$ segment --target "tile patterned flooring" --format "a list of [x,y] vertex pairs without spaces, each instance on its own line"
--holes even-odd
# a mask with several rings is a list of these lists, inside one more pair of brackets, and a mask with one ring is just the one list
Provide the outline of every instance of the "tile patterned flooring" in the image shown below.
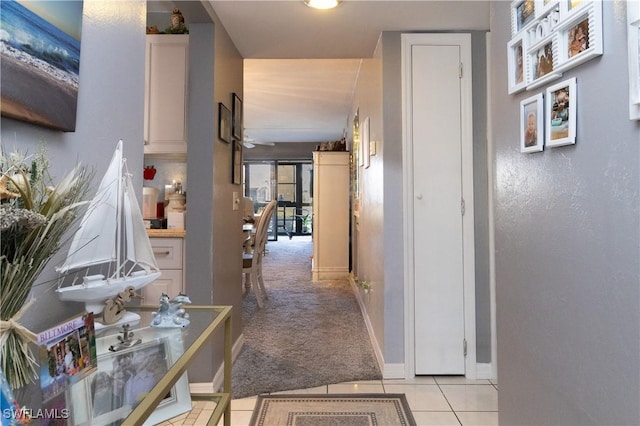
[[[498,387],[496,382],[488,380],[469,380],[460,376],[424,376],[409,380],[383,380],[341,383],[294,391],[288,391],[280,393],[307,393],[324,394],[347,393],[404,393],[407,399],[417,424],[421,426],[436,425],[447,426],[452,425],[461,426],[498,426]],[[194,402],[192,411],[162,423],[161,426],[204,425],[212,412],[212,403]],[[248,426],[257,398],[250,397],[231,401],[231,426]]]

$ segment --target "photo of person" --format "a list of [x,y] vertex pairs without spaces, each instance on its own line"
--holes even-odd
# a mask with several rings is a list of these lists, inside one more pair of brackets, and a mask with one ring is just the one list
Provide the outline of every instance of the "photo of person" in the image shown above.
[[526,118],[525,123],[526,121],[525,140],[525,147],[530,147],[536,145],[537,141],[537,116],[535,111],[531,111],[526,113]]
[[568,35],[569,44],[568,47],[568,57],[570,58],[588,49],[589,47],[589,26],[588,17],[570,29]]
[[536,62],[534,68],[533,73],[536,79],[541,77],[547,74],[552,71],[554,67],[553,56],[552,43],[550,42],[544,46],[544,48],[538,50]]
[[523,72],[523,49],[522,44],[520,44],[516,46],[515,50],[516,68],[515,73],[516,71],[515,80],[516,84],[519,83],[523,82],[524,77]]
[[516,10],[517,14],[518,30],[522,29],[525,26],[532,21],[535,16],[535,0],[525,0],[519,5],[518,5]]
[[570,98],[568,88],[563,88],[553,92],[551,119],[551,139],[559,139],[568,137],[568,122],[570,117],[569,112],[569,104]]

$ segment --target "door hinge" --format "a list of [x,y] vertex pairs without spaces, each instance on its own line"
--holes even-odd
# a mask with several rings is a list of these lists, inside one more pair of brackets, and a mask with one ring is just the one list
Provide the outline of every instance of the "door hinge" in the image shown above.
[[466,209],[465,200],[463,199],[461,199],[461,215],[465,216]]
[[463,76],[463,65],[461,62],[459,65],[459,78],[461,79]]
[[466,339],[463,339],[463,354],[465,358],[467,355],[467,343]]

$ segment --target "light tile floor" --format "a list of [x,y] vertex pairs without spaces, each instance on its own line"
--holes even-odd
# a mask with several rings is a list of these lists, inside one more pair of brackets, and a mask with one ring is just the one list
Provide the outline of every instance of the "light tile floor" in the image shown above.
[[[498,384],[488,380],[471,380],[457,376],[428,376],[407,380],[381,380],[335,384],[293,391],[278,392],[282,394],[293,393],[334,394],[341,393],[404,393],[406,397],[416,422],[420,426],[441,425],[472,426],[498,426]],[[185,425],[204,425],[212,412],[213,403],[194,402],[192,411],[161,424],[162,426]],[[248,426],[258,397],[231,400],[231,426]]]

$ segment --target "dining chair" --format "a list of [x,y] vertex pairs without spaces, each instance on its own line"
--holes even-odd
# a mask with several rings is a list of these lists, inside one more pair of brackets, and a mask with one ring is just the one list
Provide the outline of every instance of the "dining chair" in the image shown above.
[[262,260],[264,255],[269,225],[277,202],[273,199],[265,208],[262,214],[256,232],[254,250],[250,253],[243,253],[243,267],[245,295],[253,288],[259,308],[263,308],[263,299],[269,299],[264,284],[262,272]]

